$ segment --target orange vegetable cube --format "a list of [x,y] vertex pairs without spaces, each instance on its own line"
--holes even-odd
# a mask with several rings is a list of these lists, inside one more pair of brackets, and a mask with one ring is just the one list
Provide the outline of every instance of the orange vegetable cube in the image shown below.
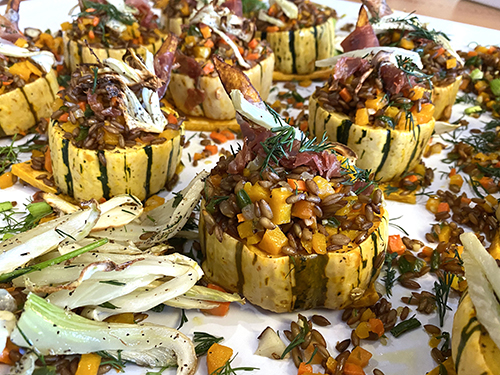
[[355,331],[356,335],[361,339],[365,339],[369,337],[370,332],[370,328],[368,324],[368,322],[362,322],[356,327]]
[[362,125],[360,126],[367,125],[369,122],[369,118],[368,109],[366,108],[361,108],[357,109],[355,117],[355,123],[358,125]]
[[221,345],[215,342],[209,349],[207,353],[207,362],[208,374],[218,374],[221,372],[217,370],[219,370],[230,360],[233,354],[233,350],[226,346]]
[[429,103],[424,103],[426,104],[422,104],[420,113],[413,109],[412,113],[415,119],[417,124],[423,124],[428,123],[432,119],[434,112],[435,108],[433,104]]
[[355,364],[351,363],[346,363],[344,367],[343,374],[346,375],[365,375],[365,373],[361,367]]
[[301,218],[302,219],[308,219],[313,217],[313,211],[314,203],[303,200],[293,204],[291,214],[292,216]]
[[281,247],[288,245],[288,239],[277,225],[276,228],[271,230],[270,228],[266,230],[263,237],[261,241],[258,245],[261,249],[272,255],[278,255],[281,251]]
[[15,177],[11,172],[7,172],[1,175],[0,176],[0,189],[5,189],[10,187],[14,185],[15,181]]
[[390,253],[396,253],[400,255],[404,253],[406,249],[406,247],[403,242],[400,235],[390,235],[389,238],[389,245],[388,249]]
[[406,38],[402,38],[399,43],[399,45],[400,47],[408,50],[412,50],[415,46],[414,42],[411,40]]
[[317,184],[319,189],[319,193],[318,195],[322,200],[326,197],[335,193],[335,191],[333,187],[329,181],[320,176],[316,176],[312,179]]
[[369,361],[372,356],[372,354],[359,346],[356,346],[352,351],[349,356],[347,360],[347,364],[348,363],[354,364],[362,368],[366,367],[368,365]]
[[326,254],[327,243],[327,239],[324,234],[318,232],[313,234],[312,243],[312,247],[314,251],[318,254]]

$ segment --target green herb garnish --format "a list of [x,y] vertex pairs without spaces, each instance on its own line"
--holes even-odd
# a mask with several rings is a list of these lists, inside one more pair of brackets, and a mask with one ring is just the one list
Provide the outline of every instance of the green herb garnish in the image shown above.
[[207,333],[203,332],[194,332],[193,343],[194,341],[196,355],[199,357],[207,353],[208,349],[215,343],[221,342],[225,338],[221,337],[217,337]]

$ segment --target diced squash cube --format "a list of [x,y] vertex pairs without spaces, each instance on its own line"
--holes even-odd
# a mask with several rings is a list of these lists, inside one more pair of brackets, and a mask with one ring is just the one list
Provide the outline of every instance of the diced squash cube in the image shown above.
[[254,186],[249,182],[247,182],[244,186],[244,190],[245,190],[252,201],[253,202],[259,201],[259,200],[263,199],[267,201],[269,201],[269,190],[263,187],[259,184],[257,182]]
[[233,350],[226,346],[221,345],[215,342],[209,349],[207,353],[207,362],[208,374],[218,374],[220,369],[230,360],[233,354]]
[[313,234],[312,243],[312,247],[315,253],[320,254],[326,254],[326,246],[327,248],[326,238],[324,234],[318,232]]
[[308,219],[313,217],[313,211],[314,203],[306,201],[302,200],[304,201],[300,201],[293,204],[291,214],[292,216],[301,218],[302,219]]
[[258,246],[263,250],[272,255],[278,255],[280,252],[282,247],[288,245],[288,239],[278,226],[273,230],[267,229],[261,241]]
[[271,198],[269,202],[270,207],[273,213],[273,218],[272,220],[274,224],[279,225],[289,223],[291,219],[292,205],[287,203],[286,204],[286,199],[294,193],[285,188],[277,188],[272,190],[271,194]]
[[412,50],[415,46],[413,41],[409,39],[403,37],[399,43],[400,47],[408,50]]
[[367,366],[369,361],[372,356],[372,354],[359,346],[356,346],[352,351],[347,360],[348,363],[352,363],[357,365],[363,368]]
[[360,108],[356,110],[355,122],[356,124],[362,126],[367,125],[369,122],[369,118],[368,109],[366,108]]
[[421,110],[420,112],[414,111],[412,113],[415,119],[417,124],[424,124],[429,122],[432,118],[434,113],[434,109],[435,109],[434,105],[430,103],[426,103],[421,105]]
[[383,107],[387,102],[386,98],[385,100],[385,95],[380,94],[375,98],[366,100],[365,104],[366,108],[368,108],[373,109],[377,111]]
[[244,239],[249,237],[253,235],[253,221],[252,223],[251,219],[240,224],[237,228],[240,238]]
[[319,190],[319,194],[318,194],[321,199],[323,199],[327,196],[331,195],[335,193],[335,191],[333,187],[329,181],[320,176],[316,176],[312,179],[317,183]]

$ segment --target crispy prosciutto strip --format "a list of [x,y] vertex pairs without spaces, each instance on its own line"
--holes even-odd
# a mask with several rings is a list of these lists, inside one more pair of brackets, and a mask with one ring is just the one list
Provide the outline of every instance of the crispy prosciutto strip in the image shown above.
[[354,57],[341,57],[337,62],[335,66],[335,70],[334,77],[337,80],[343,81],[358,71],[365,72],[370,68],[370,62],[365,59]]
[[243,17],[242,5],[242,1],[240,0],[226,0],[222,5],[223,7],[227,7],[229,9],[238,16],[241,17]]
[[376,47],[380,46],[379,42],[375,33],[371,25],[367,24],[356,28],[352,33],[347,36],[341,44],[344,52],[348,52],[361,49],[372,47]]
[[141,26],[152,29],[158,27],[158,24],[154,21],[157,17],[153,12],[150,5],[147,0],[125,0],[125,3],[130,6],[137,9],[143,16],[140,23]]

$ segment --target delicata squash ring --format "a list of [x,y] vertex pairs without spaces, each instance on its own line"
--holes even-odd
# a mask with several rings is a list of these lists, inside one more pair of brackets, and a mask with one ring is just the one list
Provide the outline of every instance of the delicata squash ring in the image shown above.
[[300,80],[327,79],[331,70],[322,70],[315,67],[315,61],[331,57],[336,54],[334,41],[335,37],[336,13],[333,9],[312,3],[308,0],[278,0],[270,2],[271,6],[265,13],[262,9],[257,16],[256,26],[261,38],[268,41],[275,55],[275,71],[273,75],[273,80]]
[[[159,67],[165,71],[159,73],[163,80],[159,79],[155,74],[152,55],[146,56],[146,65],[130,50],[126,60],[130,65],[116,59],[106,59],[101,66],[82,65],[72,76],[69,88],[63,92],[63,99],[59,101],[60,108],[53,114],[49,130],[49,141],[54,179],[57,186],[65,193],[81,200],[106,198],[120,194],[131,194],[143,200],[160,190],[174,175],[181,158],[183,129],[178,115],[173,111],[166,113],[160,107],[157,90],[161,91],[163,82],[168,82],[169,67]],[[176,43],[175,39],[169,38],[155,58],[155,69],[170,56],[172,61]]]
[[[321,307],[340,309],[378,299],[372,288],[384,259],[388,234],[388,215],[383,206],[383,195],[365,173],[352,166],[350,159],[356,156],[343,145],[310,141],[302,135],[302,141],[295,140],[295,129],[285,125],[278,115],[270,113],[244,76],[237,78],[237,70],[216,59],[216,66],[227,91],[230,92],[239,114],[249,120],[240,122],[245,139],[242,150],[234,157],[222,158],[206,180],[200,225],[201,246],[206,258],[202,266],[208,278],[229,291],[240,293],[253,304],[275,312],[283,312]],[[267,117],[269,123],[259,120]]]
[[[375,179],[383,182],[396,179],[414,168],[418,163],[434,129],[435,121],[433,117],[434,107],[430,100],[430,92],[424,81],[418,84],[416,76],[405,74],[403,70],[390,63],[390,55],[386,52],[379,52],[371,61],[357,57],[340,57],[335,66],[335,72],[323,87],[319,87],[309,100],[309,132],[319,138],[325,131],[330,140],[342,143],[354,150],[358,156],[356,164],[359,168],[368,169],[375,173]],[[411,64],[408,59],[405,64]]]
[[63,31],[64,53],[66,64],[73,72],[78,65],[84,63],[96,63],[110,57],[120,60],[130,47],[135,50],[136,54],[144,58],[147,51],[155,54],[160,48],[165,39],[166,35],[159,30],[155,20],[157,16],[153,14],[147,2],[135,1],[139,9],[126,5],[124,0],[109,2],[105,1],[104,4],[88,1],[79,3],[86,5],[72,23],[66,22],[61,25]]

